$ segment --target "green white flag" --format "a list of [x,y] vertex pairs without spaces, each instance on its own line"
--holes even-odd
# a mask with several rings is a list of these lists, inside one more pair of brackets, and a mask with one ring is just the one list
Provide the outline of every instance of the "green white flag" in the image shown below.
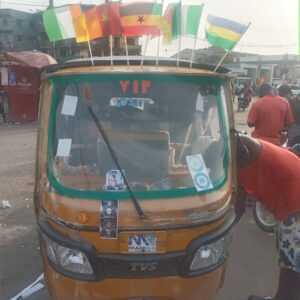
[[171,24],[172,32],[172,39],[176,39],[181,35],[186,35],[191,36],[195,38],[197,35],[200,22],[204,5],[205,4],[199,5],[183,5],[180,3],[170,3],[167,8],[164,15],[167,21]]

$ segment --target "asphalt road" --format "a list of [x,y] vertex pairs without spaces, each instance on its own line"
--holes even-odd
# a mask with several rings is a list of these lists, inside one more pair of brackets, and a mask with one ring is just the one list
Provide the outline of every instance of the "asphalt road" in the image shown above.
[[[0,205],[2,200],[8,200],[12,208],[0,209],[0,300],[7,300],[14,296],[43,272],[40,259],[32,201],[36,129],[35,125],[17,126],[5,126],[0,124]],[[224,288],[220,292],[217,300],[246,300],[249,294],[271,295],[276,288],[278,271],[274,237],[259,230],[254,223],[250,211],[234,230],[231,248],[231,254],[228,265]],[[47,291],[42,289],[28,300],[48,300]],[[236,114],[236,123],[239,128],[245,129],[245,114]]]

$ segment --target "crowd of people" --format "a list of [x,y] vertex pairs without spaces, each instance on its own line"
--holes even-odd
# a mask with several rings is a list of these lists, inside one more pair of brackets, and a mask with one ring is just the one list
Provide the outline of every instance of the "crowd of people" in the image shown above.
[[278,232],[277,237],[278,241],[280,268],[280,277],[276,295],[272,297],[249,296],[248,300],[300,300],[300,294],[300,177],[300,164],[299,153],[300,133],[300,101],[297,97],[293,97],[291,89],[286,85],[281,85],[277,91],[270,84],[263,84],[259,90],[258,99],[252,104],[248,114],[247,125],[253,129],[251,137],[238,135],[237,159],[238,165],[239,198],[236,204],[236,213],[242,215],[244,211],[246,195],[250,195],[262,203],[274,215],[278,222]]

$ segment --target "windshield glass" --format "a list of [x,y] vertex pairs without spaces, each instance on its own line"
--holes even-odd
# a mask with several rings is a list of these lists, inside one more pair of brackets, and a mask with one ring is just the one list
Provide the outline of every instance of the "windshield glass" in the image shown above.
[[123,178],[114,161],[106,143],[91,116],[87,107],[91,107],[103,128],[133,191],[141,198],[149,196],[180,196],[183,192],[188,193],[206,192],[221,185],[225,181],[227,170],[227,146],[226,133],[222,108],[225,102],[222,81],[210,78],[201,78],[184,76],[148,75],[98,76],[93,77],[63,78],[53,79],[53,101],[50,126],[49,157],[49,170],[52,183],[62,191],[92,192],[96,195],[103,193],[125,198],[127,193]]

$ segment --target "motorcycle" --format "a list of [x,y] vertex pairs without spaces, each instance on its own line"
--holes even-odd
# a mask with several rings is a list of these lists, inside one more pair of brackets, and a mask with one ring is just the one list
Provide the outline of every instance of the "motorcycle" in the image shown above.
[[238,107],[237,111],[240,112],[240,111],[244,111],[248,108],[250,101],[243,95],[245,94],[242,94],[238,96]]

